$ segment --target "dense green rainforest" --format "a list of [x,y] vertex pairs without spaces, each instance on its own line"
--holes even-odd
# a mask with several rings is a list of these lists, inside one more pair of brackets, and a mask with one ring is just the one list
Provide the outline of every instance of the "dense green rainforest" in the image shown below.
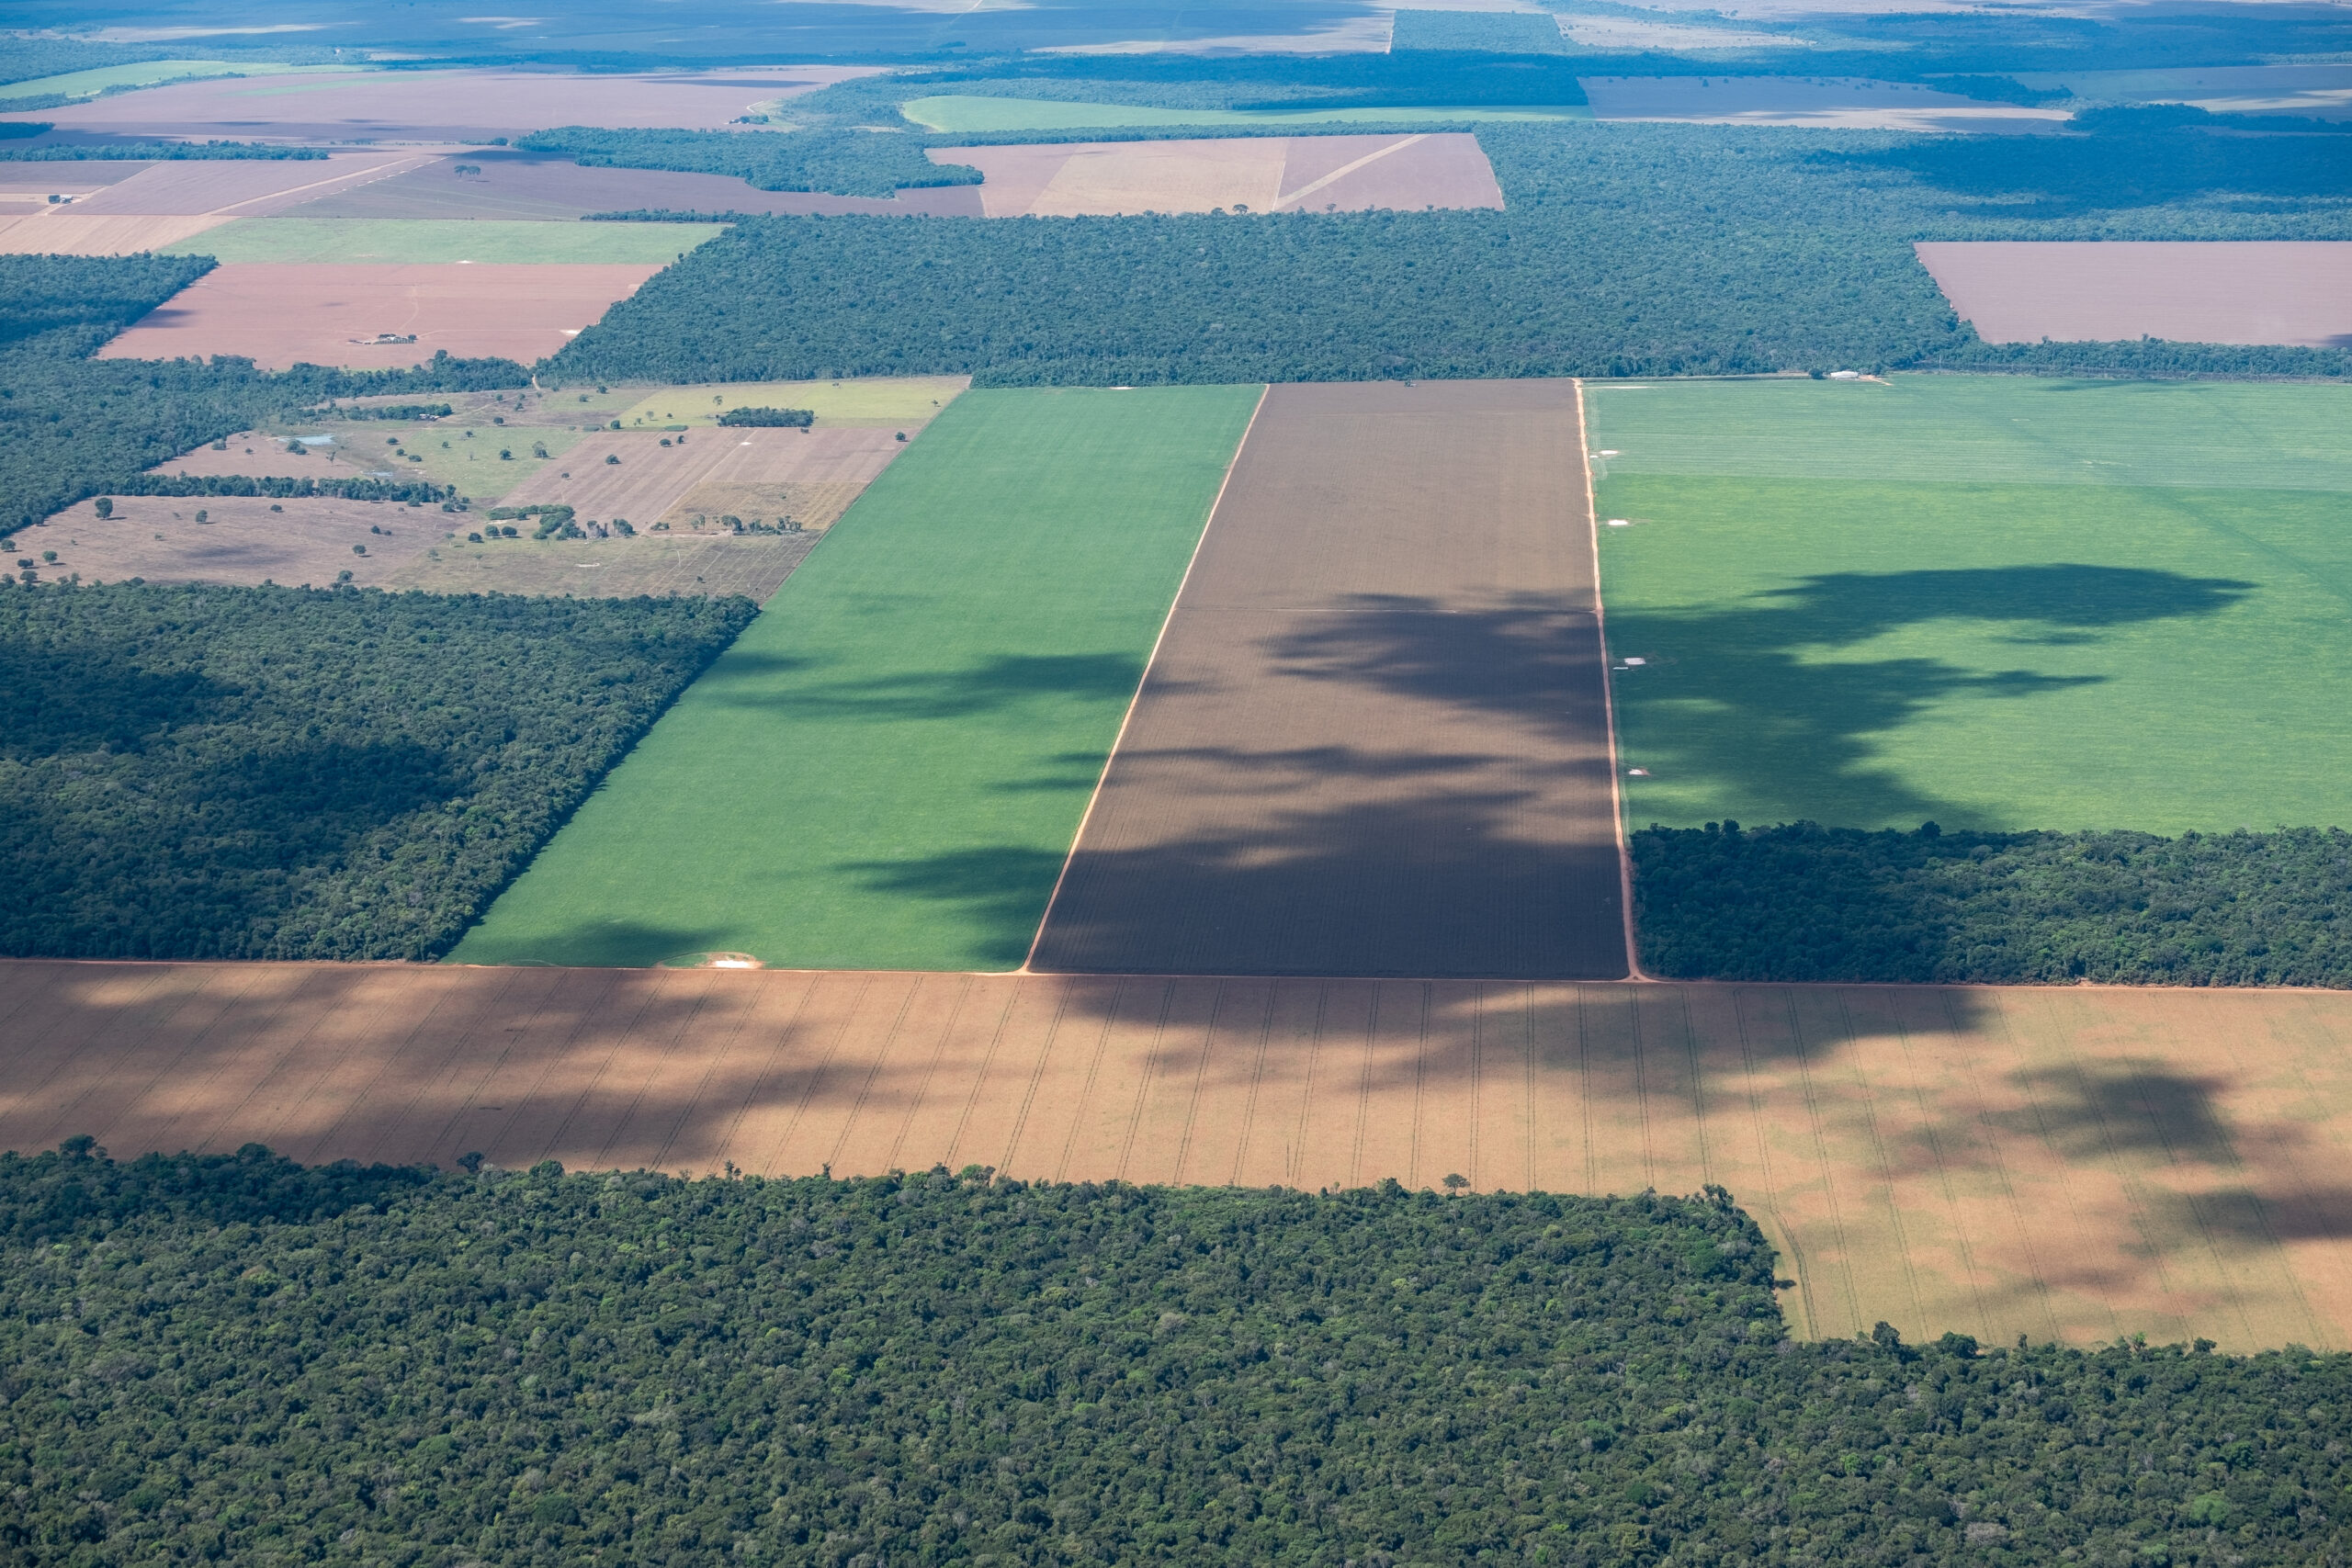
[[83,1142],[0,1165],[0,1538],[27,1568],[199,1562],[365,1564],[1077,1563],[1557,1564],[2326,1563],[2352,1548],[2352,1357],[2292,1350],[2236,1359],[2199,1348],[1903,1345],[1889,1329],[1857,1342],[1793,1342],[1775,1308],[1771,1251],[1729,1197],[1441,1196],[1385,1187],[1334,1194],[1018,1183],[976,1169],[847,1181],[297,1167],[263,1150],[112,1163]]

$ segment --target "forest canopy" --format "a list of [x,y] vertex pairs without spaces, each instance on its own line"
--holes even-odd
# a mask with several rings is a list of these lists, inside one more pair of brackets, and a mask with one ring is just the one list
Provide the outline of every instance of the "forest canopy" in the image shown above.
[[1751,829],[1728,821],[1690,830],[1653,827],[1631,836],[1639,950],[1644,966],[1661,976],[1739,980],[2013,984],[2110,983],[2160,985],[2352,987],[2352,835],[2333,828],[2164,838],[2127,831],[2060,832],[1867,831],[1802,823]]
[[0,782],[12,804],[0,827],[0,954],[103,958],[425,959],[442,953],[666,706],[747,625],[755,608],[744,599],[580,600],[295,589],[129,584],[0,590],[0,681],[14,703],[0,741]]
[[294,1166],[264,1149],[113,1162],[83,1139],[39,1157],[0,1156],[0,1482],[18,1501],[0,1532],[26,1567],[198,1560],[458,1564],[1107,1562],[1415,1564],[1494,1560],[1570,1565],[2200,1562],[2309,1564],[2345,1551],[2352,1358],[2298,1350],[2239,1359],[2188,1348],[1909,1346],[1884,1325],[1859,1342],[1793,1342],[1774,1306],[1772,1251],[1725,1192],[1689,1199],[1411,1193],[1394,1184],[1336,1194],[1019,1183],[974,1168],[858,1180],[723,1179]]

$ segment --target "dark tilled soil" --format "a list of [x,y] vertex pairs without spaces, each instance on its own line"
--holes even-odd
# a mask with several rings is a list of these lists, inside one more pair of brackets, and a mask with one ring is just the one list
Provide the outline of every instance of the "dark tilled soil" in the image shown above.
[[1032,966],[1052,972],[1613,978],[1627,974],[1584,461],[1571,383],[1525,382],[1284,386],[1272,389],[1238,459],[1043,930]]

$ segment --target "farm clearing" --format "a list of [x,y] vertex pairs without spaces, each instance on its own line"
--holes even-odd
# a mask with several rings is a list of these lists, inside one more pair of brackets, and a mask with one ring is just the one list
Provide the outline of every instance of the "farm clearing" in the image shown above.
[[1042,930],[1031,964],[1047,971],[1614,978],[1627,972],[1602,667],[1573,382],[1517,381],[1275,386],[1245,442]]
[[1019,964],[1255,399],[1256,387],[970,392],[959,398],[874,483],[743,637],[671,709],[453,952],[456,963],[649,964],[724,951],[778,964],[1010,969]]
[[2329,673],[2352,655],[2344,611],[2352,589],[2352,456],[2341,437],[2347,394],[2328,385],[2082,383],[2002,378],[1896,377],[1891,385],[1766,381],[1595,387],[1589,400],[1602,516],[1602,569],[1616,686],[1628,825],[1808,820],[1860,828],[2132,829],[2163,834],[2345,821],[2341,781],[2352,765]]
[[2334,347],[2352,346],[2352,241],[2133,242],[1922,242],[1913,247],[1958,315],[1988,342],[2118,341],[2153,337],[2183,342]]
[[224,264],[291,263],[334,265],[501,264],[512,265],[610,264],[664,265],[724,231],[717,224],[610,223],[475,220],[327,219],[302,216],[240,220],[154,247],[169,254],[212,255]]
[[1393,107],[1306,109],[1185,109],[1128,105],[960,95],[943,95],[908,100],[899,107],[904,118],[934,132],[963,133],[1179,126],[1267,126],[1364,123],[1382,125],[1474,121],[1522,121],[1590,118],[1583,106],[1534,107]]
[[553,354],[661,269],[655,265],[334,265],[254,263],[223,265],[199,278],[106,344],[103,358],[164,358],[224,355],[252,357],[262,369],[282,369],[299,362],[361,368],[403,368],[445,351],[458,357],[503,356],[528,365]]
[[0,963],[0,1146],[37,1150],[85,1132],[119,1156],[266,1144],[300,1160],[436,1161],[478,1150],[498,1166],[845,1176],[981,1164],[1020,1179],[1358,1187],[1389,1177],[1419,1190],[1461,1172],[1476,1190],[1674,1193],[1725,1186],[1779,1247],[1792,1331],[1848,1338],[1884,1320],[1915,1343],[1959,1331],[1986,1343],[2211,1338],[2226,1348],[2352,1346],[2352,1259],[2335,1170],[2352,1134],[2352,996],[2338,992],[1971,987],[1508,984],[374,965],[71,964]]
[[929,150],[933,163],[976,166],[987,176],[978,194],[987,217],[1109,215],[1156,212],[1338,210],[1503,208],[1503,198],[1485,153],[1472,135],[1457,133],[1219,139],[989,146]]

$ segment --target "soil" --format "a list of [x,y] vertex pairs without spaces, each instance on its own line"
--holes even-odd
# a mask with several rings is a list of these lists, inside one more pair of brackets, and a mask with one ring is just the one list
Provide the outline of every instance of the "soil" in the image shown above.
[[1044,924],[1031,965],[1048,971],[1616,978],[1626,972],[1604,682],[1575,388],[1569,381],[1276,386],[1246,438]]
[[1778,1247],[1795,1331],[1837,1338],[1890,1321],[1913,1343],[1955,1330],[1985,1341],[2213,1338],[2227,1349],[2352,1347],[2352,1251],[2328,1150],[2352,1136],[2352,1086],[2335,1067],[2352,1046],[2352,993],[2298,991],[1562,984],[843,974],[698,968],[596,971],[383,965],[76,964],[0,962],[0,1147],[31,1152],[86,1132],[119,1157],[264,1143],[296,1158],[454,1162],[469,1150],[513,1169],[552,1157],[570,1167],[837,1177],[978,1162],[1019,1179],[1357,1188],[1390,1176],[1417,1190],[1460,1172],[1476,1189],[1623,1193],[1726,1186]]
[[1446,208],[1503,208],[1503,198],[1483,151],[1469,133],[1212,139],[993,146],[932,150],[934,162],[978,166],[987,177],[978,195],[989,217],[1199,212],[1235,207],[1251,211]]
[[[359,368],[407,368],[444,349],[457,356],[504,356],[527,365],[551,355],[662,269],[651,265],[333,265],[293,264],[233,264],[219,266],[119,335],[101,351],[100,357],[158,358],[222,355],[250,356],[264,369],[281,369],[300,362]],[[379,344],[371,341],[380,334],[413,335],[413,341]]]
[[326,196],[368,186],[428,162],[419,155],[392,152],[334,153],[322,160],[283,161],[243,160],[171,162],[147,165],[137,174],[73,204],[74,215],[217,215],[226,219],[272,216]]
[[1917,243],[1914,248],[1960,316],[1987,342],[2126,341],[2146,336],[2185,342],[2335,347],[2352,346],[2352,242],[1977,242]]
[[164,247],[231,221],[226,218],[205,216],[105,215],[82,212],[77,205],[17,215],[0,208],[0,254],[102,255],[133,254]]
[[1594,118],[1604,120],[1657,120],[1693,123],[1778,125],[1834,129],[2017,133],[2048,133],[2067,118],[2071,110],[1994,104],[1913,84],[1782,76],[1636,76],[1581,78]]

